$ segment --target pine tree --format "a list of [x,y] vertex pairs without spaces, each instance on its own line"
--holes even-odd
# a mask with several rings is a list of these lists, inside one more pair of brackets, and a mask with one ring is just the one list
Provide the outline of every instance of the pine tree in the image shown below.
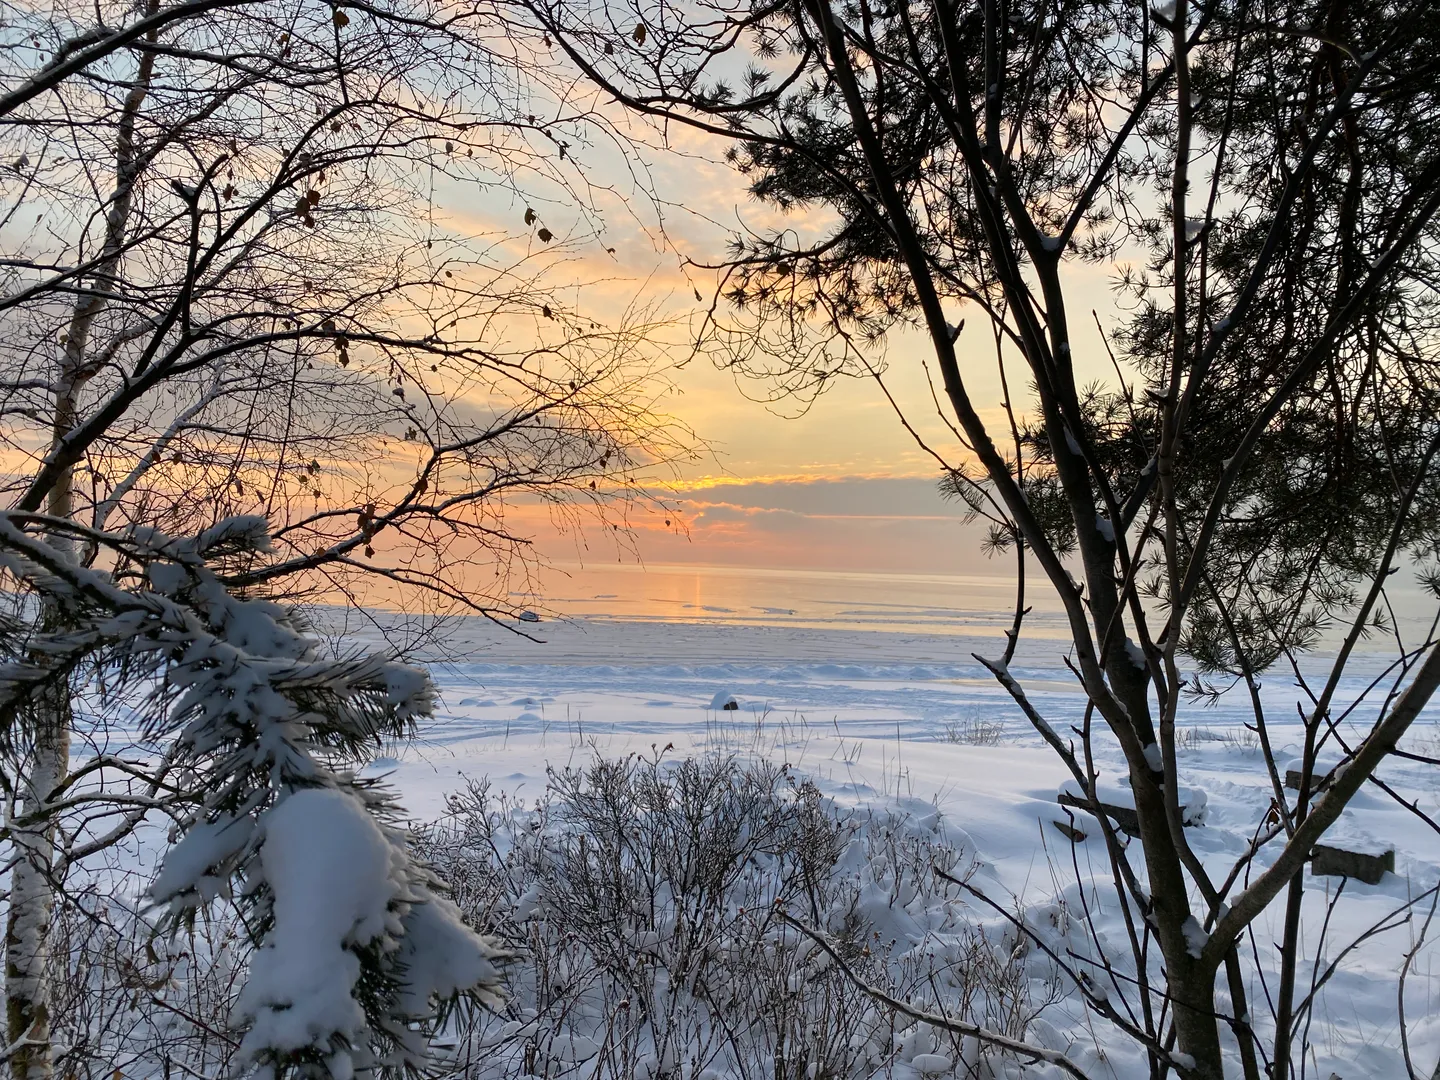
[[[721,285],[705,331],[728,368],[757,375],[779,393],[815,395],[840,374],[884,380],[885,366],[922,356],[947,433],[921,447],[942,460],[942,488],[991,522],[990,548],[1014,556],[1020,586],[1004,650],[982,659],[1088,796],[1110,847],[1114,895],[1133,931],[1124,962],[1139,974],[1129,1019],[1082,985],[1090,1007],[1144,1046],[1152,1073],[1220,1080],[1224,1028],[1236,1037],[1246,1080],[1268,1056],[1274,1080],[1286,1080],[1305,1045],[1300,969],[1305,859],[1440,685],[1440,653],[1433,631],[1406,640],[1387,616],[1386,585],[1407,568],[1440,597],[1440,296],[1434,271],[1440,251],[1440,112],[1433,88],[1440,69],[1440,7],[1426,0],[1390,4],[1233,0],[833,0],[706,3],[703,16],[664,0],[628,6],[530,0],[526,5],[591,84],[654,122],[657,142],[681,125],[710,137],[780,224],[735,235],[729,252],[695,258],[716,267]],[[1188,842],[1177,793],[1183,773],[1176,718],[1227,688],[1247,697],[1272,780],[1274,807],[1255,827],[1256,847],[1216,876]],[[1039,574],[1064,609],[1074,671],[1088,699],[1083,727],[1052,723],[1007,668],[1028,625],[1027,574]],[[1332,707],[1356,644],[1378,627],[1393,638],[1396,678],[1386,710],[1346,747],[1347,769],[1331,784],[1315,771],[1319,748],[1338,739]],[[1097,806],[1092,748],[1102,739],[1122,753],[1136,807],[1146,880],[1138,881]],[[1258,680],[1278,666],[1308,694],[1298,792],[1285,788]],[[1274,1031],[1256,1033],[1241,942],[1261,912],[1285,897],[1277,986],[1264,988]],[[1081,309],[1077,283],[1108,274],[1120,298],[1102,314]],[[1309,681],[1298,660],[1328,629],[1340,644],[1320,679]],[[1004,393],[997,425],[978,389],[998,377]],[[607,32],[631,20],[649,29],[633,42]],[[1152,932],[1165,962],[1153,978],[1147,967]],[[1281,849],[1261,873],[1249,861],[1270,844]]]
[[[30,638],[25,656],[0,667],[0,714],[13,734],[33,701],[88,667],[102,676],[111,700],[140,695],[140,743],[160,749],[164,786],[182,794],[166,806],[176,823],[148,895],[172,932],[220,899],[237,903],[253,951],[235,1012],[243,1057],[270,1076],[414,1075],[427,1063],[429,1033],[457,999],[498,1005],[500,949],[465,925],[433,872],[414,856],[393,792],[352,772],[383,740],[402,738],[431,711],[434,690],[425,672],[370,653],[323,657],[282,607],[264,598],[236,596],[219,580],[213,563],[265,554],[271,543],[263,518],[232,517],[192,538],[172,538],[153,530],[87,536],[132,572],[121,585],[112,574],[89,568],[21,526],[14,515],[0,515],[0,564],[60,616],[59,629]],[[58,806],[31,809],[36,818],[52,818]]]

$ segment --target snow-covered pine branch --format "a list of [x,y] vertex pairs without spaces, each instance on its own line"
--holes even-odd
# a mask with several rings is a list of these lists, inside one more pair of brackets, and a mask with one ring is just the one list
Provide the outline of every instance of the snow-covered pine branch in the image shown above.
[[429,714],[434,693],[426,672],[370,654],[323,658],[279,604],[230,594],[206,560],[268,549],[266,522],[254,517],[231,518],[195,537],[175,539],[151,530],[89,537],[144,567],[143,586],[124,587],[103,572],[85,568],[23,527],[33,516],[0,514],[0,565],[66,614],[65,628],[29,641],[29,659],[0,666],[0,713],[13,716],[29,696],[84,660],[106,662],[127,680],[149,683],[148,737],[171,748],[170,758],[195,797],[148,891],[172,931],[218,898],[234,898],[245,910],[254,950],[233,1020],[243,1031],[242,1054],[266,1076],[294,1074],[348,1080],[357,1073],[411,1073],[426,1062],[429,1035],[444,1005],[461,997],[498,1005],[498,948],[465,926],[435,874],[413,855],[397,803],[381,784],[357,779],[352,771],[372,746],[407,734],[415,719]]

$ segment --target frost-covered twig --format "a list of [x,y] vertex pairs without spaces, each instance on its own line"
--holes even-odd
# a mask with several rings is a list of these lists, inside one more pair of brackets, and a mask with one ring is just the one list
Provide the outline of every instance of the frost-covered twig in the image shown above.
[[957,878],[936,867],[935,872],[942,878],[958,886],[996,912],[1048,956],[1071,981],[1085,998],[1088,1005],[1136,1042],[1176,1069],[1182,1077],[1190,1075],[1190,1066],[1184,1059],[1173,1054],[1170,1049],[1124,1017],[1111,1005],[1103,988],[1085,975],[1076,972],[1036,932],[990,897],[967,882]]
[[1042,1061],[1055,1065],[1077,1080],[1089,1080],[1088,1076],[1064,1053],[1014,1039],[1000,1032],[954,1018],[916,1008],[863,979],[825,937],[801,921],[782,911],[780,917],[816,943],[858,989],[873,999],[912,1019],[1009,1051],[1033,1061]]

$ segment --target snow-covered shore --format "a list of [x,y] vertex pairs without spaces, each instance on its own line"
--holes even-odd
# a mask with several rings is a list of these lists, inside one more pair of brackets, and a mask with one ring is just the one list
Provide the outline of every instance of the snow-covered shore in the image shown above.
[[[415,743],[380,756],[366,772],[391,776],[417,819],[440,815],[447,793],[478,777],[526,801],[543,793],[547,769],[670,746],[676,756],[716,750],[790,764],[840,807],[887,808],[920,816],[934,811],[972,842],[991,892],[1018,904],[1083,903],[1076,880],[1098,879],[1099,889],[1084,888],[1101,933],[1123,934],[1116,912],[1105,907],[1105,851],[1095,839],[1072,846],[1053,826],[1056,790],[1068,777],[997,684],[970,655],[998,653],[996,637],[595,620],[541,625],[547,643],[501,642],[469,662],[441,662],[434,667],[442,703]],[[1333,840],[1358,849],[1395,848],[1396,868],[1374,887],[1347,878],[1324,943],[1307,942],[1306,980],[1340,958],[1338,970],[1317,992],[1320,1005],[1312,1034],[1320,1076],[1402,1076],[1396,971],[1427,911],[1405,923],[1403,905],[1440,881],[1440,836],[1384,792],[1372,787],[1360,793],[1332,832]],[[1204,824],[1189,831],[1193,848],[1221,878],[1254,833],[1270,805],[1271,787],[1255,737],[1244,729],[1249,703],[1236,692],[1209,706],[1194,705],[1181,720],[1182,780],[1208,800]],[[1063,662],[1063,643],[1051,639],[1025,645],[1010,668],[1040,710],[1061,731],[1082,719],[1083,700]],[[1428,945],[1412,961],[1406,1000],[1411,1053],[1428,1071],[1440,1050],[1440,959]],[[1440,788],[1432,768],[1392,758],[1381,777],[1424,814],[1440,813]],[[1297,735],[1294,680],[1276,672],[1264,687],[1279,759],[1292,757]],[[1317,905],[1317,927],[1343,879],[1306,876],[1306,902]],[[1338,698],[1353,700],[1381,670],[1381,659],[1361,657]],[[1398,925],[1341,958],[1345,944],[1399,909]],[[1262,920],[1254,937],[1264,971],[1275,971],[1273,927]],[[1102,752],[1097,760],[1105,785],[1125,786],[1119,754]],[[1432,707],[1412,734],[1413,745],[1437,742],[1437,715]],[[714,712],[708,707],[720,691],[735,695],[739,709]],[[1357,728],[1374,718],[1379,699],[1351,716]],[[466,653],[463,626],[447,646],[452,656]],[[1250,987],[1252,1010],[1264,1009],[1265,986]],[[475,626],[476,643],[496,636]]]

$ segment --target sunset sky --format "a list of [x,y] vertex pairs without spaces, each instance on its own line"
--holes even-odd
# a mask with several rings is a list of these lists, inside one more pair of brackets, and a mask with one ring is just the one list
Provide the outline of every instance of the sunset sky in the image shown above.
[[[980,549],[982,526],[961,524],[961,508],[938,496],[938,464],[908,435],[873,379],[841,379],[806,411],[795,401],[763,404],[766,387],[733,375],[701,357],[670,374],[680,392],[666,403],[714,451],[680,470],[673,498],[688,531],[666,530],[659,521],[637,520],[637,555],[646,562],[956,574],[1009,573],[1006,562],[986,559]],[[782,220],[750,199],[741,180],[718,160],[718,146],[681,142],[682,155],[645,154],[648,182],[662,203],[658,210],[612,156],[591,173],[615,186],[595,195],[604,229],[602,238],[587,239],[589,224],[561,195],[534,201],[541,220],[575,251],[566,271],[591,283],[575,293],[580,307],[612,321],[628,306],[650,307],[683,320],[698,311],[695,288],[708,298],[712,279],[684,262],[718,258],[726,232],[739,224],[772,225]],[[952,461],[964,455],[937,415],[921,363],[932,355],[919,334],[896,335],[888,344],[886,384],[926,442]],[[1081,268],[1070,279],[1077,364],[1094,378],[1114,378],[1089,309],[1111,326],[1118,311],[1105,268]],[[971,315],[960,345],[971,393],[999,439],[1006,432],[992,340],[984,320],[957,308],[955,318]],[[452,228],[480,232],[512,227],[526,209],[521,200],[476,205],[473,194],[450,207]],[[599,565],[629,558],[604,536],[570,534],[541,540],[550,558]],[[823,210],[797,212],[783,222],[801,232],[824,227]],[[1011,365],[1012,391],[1028,400],[1028,380]],[[682,355],[687,333],[682,323],[674,329],[675,355]]]

